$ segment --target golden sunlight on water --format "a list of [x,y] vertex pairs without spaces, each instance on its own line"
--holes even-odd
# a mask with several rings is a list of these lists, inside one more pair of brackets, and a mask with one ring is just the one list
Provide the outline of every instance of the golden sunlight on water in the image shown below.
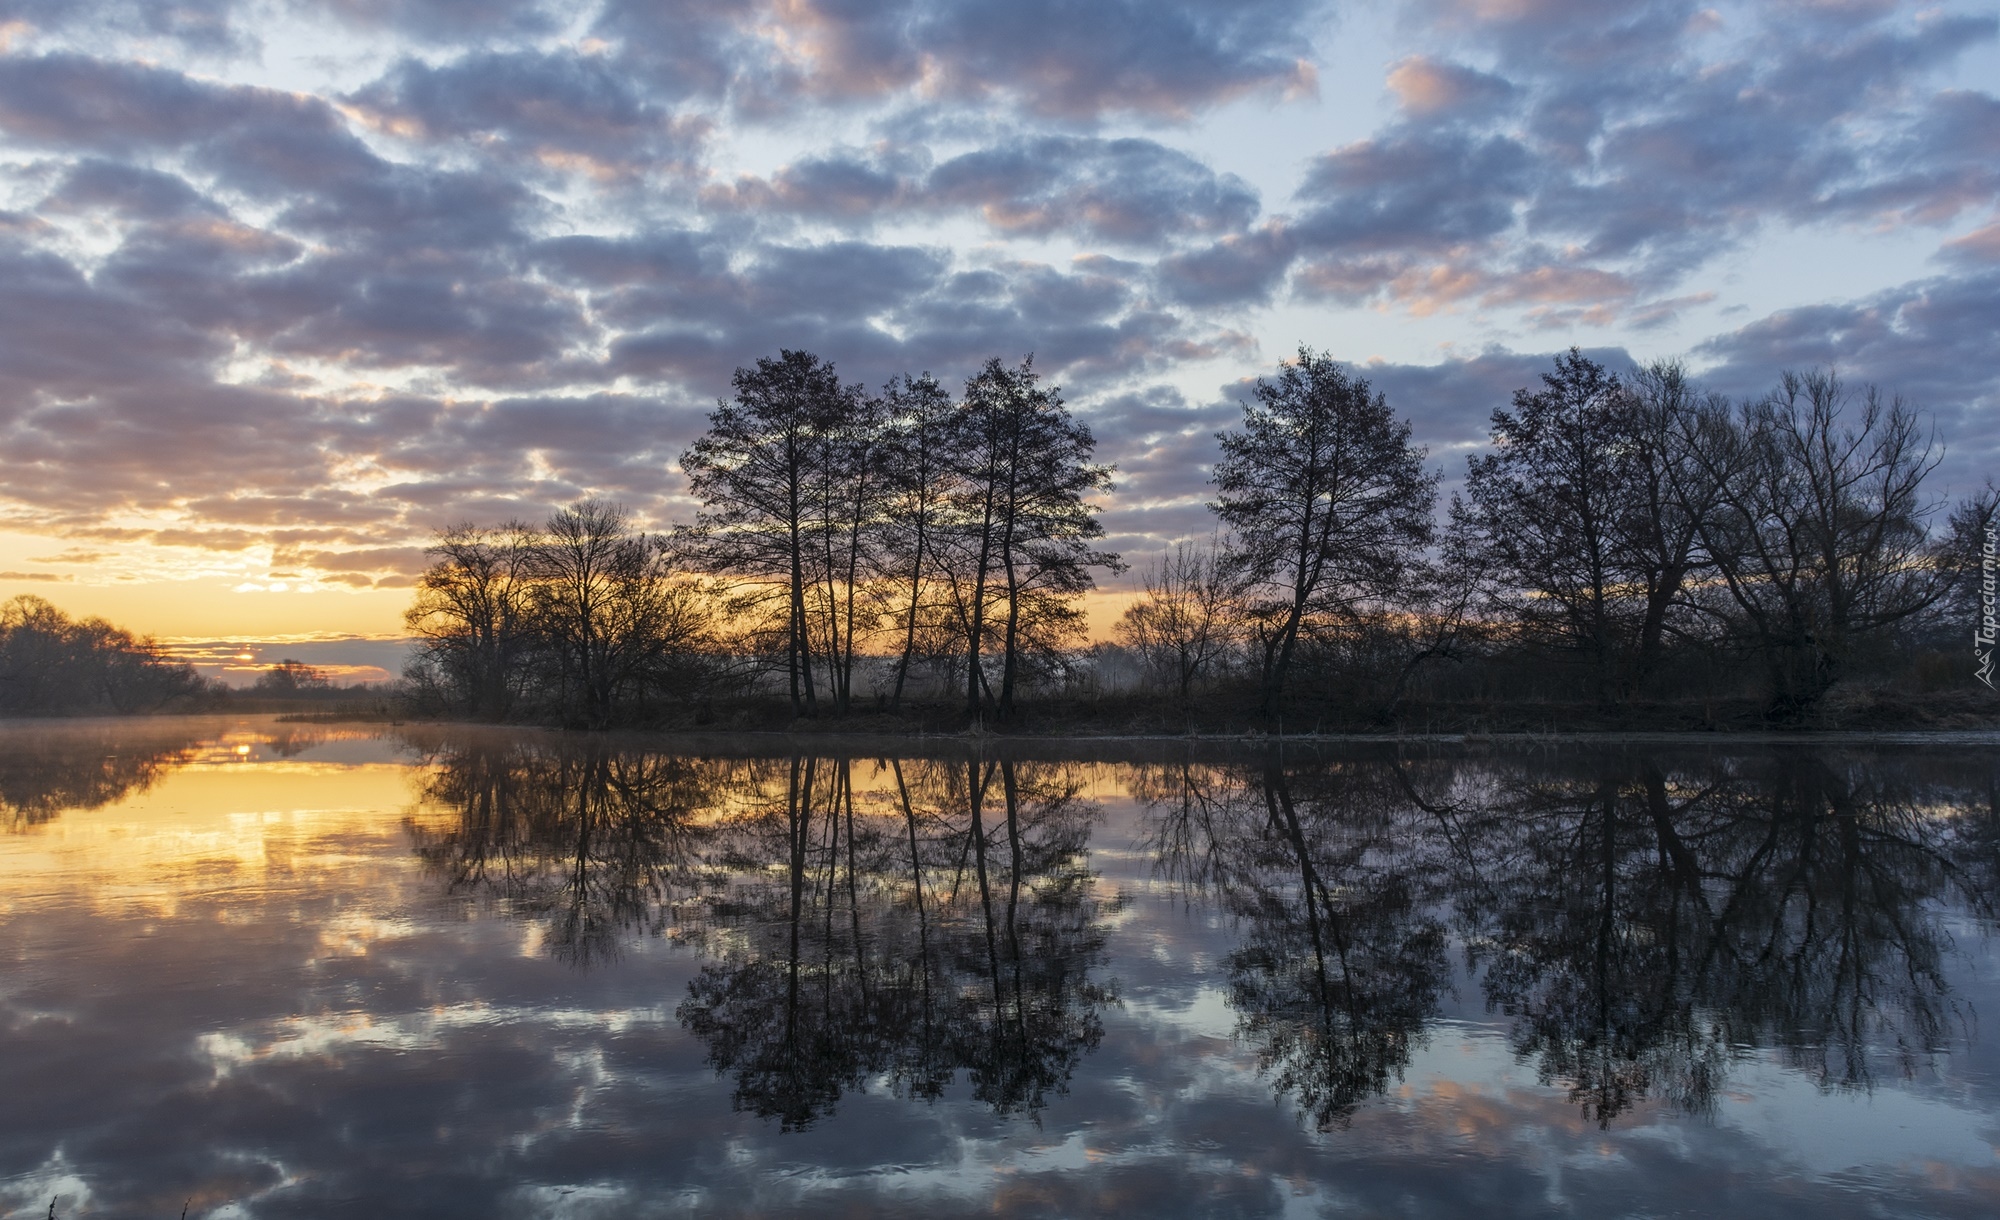
[[175,917],[187,903],[213,907],[333,889],[371,889],[395,875],[413,872],[413,863],[397,857],[405,836],[398,814],[412,804],[411,767],[397,762],[343,763],[293,761],[274,756],[262,735],[236,731],[188,752],[187,761],[153,784],[99,808],[75,810],[2,842],[7,883],[0,895],[8,913],[52,905],[75,905],[103,918]]

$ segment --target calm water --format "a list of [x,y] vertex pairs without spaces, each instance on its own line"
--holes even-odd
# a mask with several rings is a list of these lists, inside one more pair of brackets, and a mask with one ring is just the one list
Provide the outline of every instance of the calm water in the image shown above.
[[696,757],[625,740],[496,731],[312,729],[257,720],[0,727],[0,1208],[6,1215],[195,1216],[1097,1215],[1252,1216],[1993,1215],[2000,1212],[2000,957],[1993,934],[2000,856],[2000,747],[1424,747],[1278,756],[1141,750],[1122,761],[971,754]]

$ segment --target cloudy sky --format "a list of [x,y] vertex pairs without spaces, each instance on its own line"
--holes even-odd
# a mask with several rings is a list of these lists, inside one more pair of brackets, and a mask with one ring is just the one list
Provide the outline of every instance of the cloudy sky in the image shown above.
[[1783,368],[1830,364],[1928,407],[1948,451],[1940,493],[1983,483],[2000,448],[2000,24],[1994,4],[1816,0],[1709,6],[1677,0],[1097,0],[0,0],[0,597],[28,591],[165,636],[393,635],[428,532],[453,521],[534,514],[588,492],[618,498],[651,523],[688,515],[674,461],[738,363],[805,346],[870,384],[907,369],[959,382],[986,356],[1034,353],[1122,472],[1106,518],[1116,545],[1135,555],[1206,528],[1203,468],[1247,381],[1305,343],[1366,367],[1452,479],[1496,406],[1572,343],[1616,365],[1677,355],[1729,393],[1757,393]]

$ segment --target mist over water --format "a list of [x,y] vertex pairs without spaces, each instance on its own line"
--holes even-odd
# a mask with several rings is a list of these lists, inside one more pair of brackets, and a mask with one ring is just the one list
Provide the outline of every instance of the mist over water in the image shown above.
[[0,727],[0,1208],[9,1215],[189,1216],[1070,1215],[1991,1215],[2000,1201],[2000,1054],[1985,1016],[2000,1010],[1994,903],[2000,874],[2000,745],[1411,745],[1269,752],[1149,745],[1058,748],[838,743],[705,753],[647,738],[496,729],[354,728],[193,719]]

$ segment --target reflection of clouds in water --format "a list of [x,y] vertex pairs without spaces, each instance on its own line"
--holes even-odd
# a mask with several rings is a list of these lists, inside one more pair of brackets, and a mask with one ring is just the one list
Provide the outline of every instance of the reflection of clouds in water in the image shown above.
[[664,1009],[590,1010],[466,1003],[402,1014],[348,1012],[286,1018],[256,1030],[204,1033],[195,1039],[196,1054],[209,1063],[218,1079],[263,1062],[297,1059],[333,1060],[358,1048],[378,1048],[406,1052],[447,1049],[457,1032],[512,1026],[598,1031],[615,1037],[637,1028],[666,1025],[671,1017]]
[[[1704,1119],[1649,1094],[1603,1128],[1509,1040],[1515,1018],[1480,1010],[1484,977],[1463,967],[1465,944],[1491,949],[1506,923],[1452,933],[1447,981],[1469,1019],[1432,1018],[1385,1095],[1358,1103],[1345,1129],[1322,1137],[1273,1091],[1257,1039],[1228,1004],[1230,955],[1245,944],[1291,945],[1255,928],[1286,862],[1285,841],[1236,838],[1215,859],[1257,903],[1191,895],[1153,875],[1161,827],[1120,794],[1097,787],[1085,894],[1125,896],[1090,921],[1102,943],[1092,977],[1116,986],[1121,1003],[1101,1006],[1102,1035],[1032,1122],[999,1114],[962,1074],[929,1102],[894,1093],[895,1074],[866,1063],[832,1117],[797,1135],[731,1105],[735,1081],[678,1019],[711,932],[726,961],[785,962],[792,874],[787,856],[789,764],[766,764],[736,819],[691,818],[701,833],[679,841],[628,824],[702,809],[693,798],[755,770],[714,760],[691,770],[614,757],[591,764],[592,738],[573,756],[493,775],[604,778],[606,801],[580,804],[568,786],[472,825],[364,767],[313,771],[285,761],[170,774],[151,795],[157,822],[72,810],[53,825],[93,845],[29,910],[0,904],[4,933],[37,964],[0,984],[0,1022],[24,1071],[0,1104],[0,1172],[10,1204],[40,1208],[28,1185],[79,1182],[108,1214],[174,1214],[189,1193],[209,1215],[233,1198],[255,1215],[321,1214],[347,1200],[441,1216],[752,1214],[1317,1214],[1326,1209],[1416,1215],[1625,1212],[1635,1199],[1669,1199],[1688,1212],[1793,1215],[1970,1211],[1994,1189],[1991,1149],[1968,1133],[1992,1125],[1994,1081],[1942,1053],[1913,1080],[1881,1070],[1871,1093],[1826,1093],[1778,1051],[1732,1047],[1726,1088]],[[854,829],[806,842],[816,928],[801,930],[816,952],[853,950],[853,916],[863,917],[860,964],[826,980],[858,991],[913,966],[915,891],[893,866],[908,849],[892,784],[858,762]],[[1321,800],[1325,831],[1305,838],[1343,912],[1372,898],[1353,870],[1392,871],[1514,911],[1521,889],[1491,868],[1471,887],[1390,786],[1299,769],[1289,780],[1303,829]],[[1454,826],[1508,850],[1473,853],[1538,875],[1536,829],[1577,832],[1572,805],[1499,807],[1574,790],[1561,766],[1431,763],[1411,771],[1417,794],[1458,802]],[[277,862],[270,883],[179,895],[172,908],[101,902],[94,892],[113,858],[152,858],[146,844],[225,824]],[[585,897],[611,903],[619,875],[662,878],[673,886],[665,921],[633,905],[605,907],[619,957],[587,971],[556,955],[567,893],[549,879],[574,875],[582,810],[596,810]],[[930,913],[944,911],[965,828],[942,781],[922,791],[919,855]],[[969,965],[975,996],[990,997],[992,965],[976,903],[964,944],[937,960],[938,980]],[[1005,895],[1011,858],[997,771],[987,808],[989,892]],[[1984,791],[1962,767],[1910,768],[1931,807]],[[1989,943],[1963,934],[1941,965],[1958,981],[1995,967]],[[636,848],[733,852],[729,869],[648,866]],[[267,780],[329,808],[312,818],[265,818]],[[470,864],[521,884],[478,898],[434,870]],[[1025,895],[1039,885],[1033,843],[1063,843],[1059,818],[1024,836]],[[1705,860],[1722,860],[1739,803],[1699,841]],[[1654,927],[1651,890],[1615,909],[1624,926]],[[340,777],[367,782],[351,800],[310,799]],[[1544,963],[1566,963],[1560,937],[1527,945]],[[1472,793],[1501,813],[1482,829],[1470,815]],[[9,838],[0,878],[24,875],[5,866],[34,844]],[[1739,786],[1761,783],[1753,760],[1732,762]],[[1253,768],[1245,809],[1269,813]],[[961,901],[976,891],[976,861],[966,852]],[[1888,764],[1871,768],[1891,796],[1901,782]],[[1658,860],[1634,849],[1627,881]],[[127,828],[119,843],[97,833],[105,818]]]

